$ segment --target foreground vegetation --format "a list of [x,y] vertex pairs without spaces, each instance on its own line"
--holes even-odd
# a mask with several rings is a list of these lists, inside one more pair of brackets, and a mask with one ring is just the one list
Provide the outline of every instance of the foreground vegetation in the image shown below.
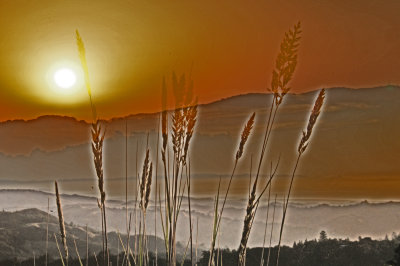
[[[193,81],[184,75],[178,76],[172,73],[172,86],[175,104],[174,108],[171,112],[167,112],[167,83],[164,77],[162,84],[162,112],[159,119],[156,158],[151,158],[149,145],[147,141],[141,175],[136,169],[135,196],[134,212],[130,213],[126,212],[126,245],[122,265],[131,265],[130,260],[136,265],[151,265],[146,234],[146,215],[150,196],[154,194],[156,204],[155,208],[159,215],[166,253],[165,258],[168,265],[177,265],[178,261],[176,240],[178,225],[182,201],[187,199],[189,208],[188,225],[189,237],[184,257],[190,259],[190,264],[195,265],[194,255],[197,251],[197,245],[194,241],[194,231],[191,206],[191,175],[190,144],[194,134],[198,115],[197,99],[193,94]],[[267,221],[268,220],[272,183],[280,162],[280,157],[271,165],[269,177],[263,178],[262,170],[269,147],[269,141],[278,111],[291,88],[289,84],[294,74],[297,65],[298,49],[301,37],[301,26],[299,22],[286,32],[281,44],[272,75],[270,91],[273,95],[266,122],[261,124],[264,133],[260,145],[259,155],[254,176],[250,165],[250,186],[240,242],[238,246],[238,254],[236,262],[238,266],[246,266],[247,245],[259,204],[264,195],[268,194],[268,204]],[[103,167],[103,153],[105,133],[98,116],[92,92],[84,42],[77,30],[76,37],[79,56],[83,70],[92,113],[91,139],[94,168],[97,176],[99,196],[98,200],[102,229],[102,251],[99,260],[101,265],[110,265],[111,259],[107,230],[106,199],[107,195]],[[256,121],[256,113],[252,113],[245,123],[236,152],[233,157],[233,169],[226,189],[221,189],[220,181],[214,203],[214,216],[213,223],[210,227],[212,234],[209,252],[208,266],[219,265],[219,235],[224,209],[237,166],[243,160],[246,145]],[[283,235],[286,216],[295,176],[302,157],[311,141],[311,136],[325,100],[325,90],[321,89],[315,101],[306,128],[302,131],[297,149],[297,158],[294,163],[287,194],[284,196],[283,214],[280,226],[276,265],[279,265],[280,246]],[[60,237],[54,236],[62,265],[70,265],[70,252],[67,241],[68,233],[65,228],[61,201],[57,182],[55,182],[55,189],[60,231]],[[161,156],[163,178],[159,183],[157,179],[159,155]],[[126,161],[126,209],[128,211],[128,180],[127,169],[128,161]],[[133,247],[129,244],[132,230],[138,237]],[[266,222],[263,248],[266,243],[268,223]],[[84,266],[77,248],[76,250],[80,265]],[[128,137],[126,128],[126,159],[128,154],[127,145]],[[266,256],[262,253],[261,258],[268,258],[267,262],[268,266],[270,255]],[[222,205],[220,201],[220,191],[223,196]],[[156,245],[155,257],[158,257]],[[155,173],[155,179],[153,184],[153,173]],[[272,238],[272,227],[269,244]],[[158,265],[157,258],[154,265]],[[272,215],[275,215],[275,207]]]
[[[365,266],[388,265],[399,265],[396,258],[399,258],[395,250],[400,242],[400,237],[396,236],[391,239],[377,240],[373,240],[369,237],[363,238],[360,237],[357,241],[351,241],[347,239],[331,239],[307,240],[294,243],[292,247],[285,246],[281,247],[281,256],[279,264],[285,266],[318,266],[322,265],[327,266],[342,265]],[[238,252],[235,250],[223,249],[216,252],[221,265],[235,265],[238,257]],[[247,248],[246,265],[251,266],[259,266],[262,250],[262,248]],[[13,260],[0,261],[0,265],[12,265],[29,266],[34,265],[34,260],[31,259],[20,262]],[[198,266],[204,266],[208,265],[210,252],[205,250],[197,263]],[[119,255],[110,255],[110,262],[114,265],[121,265],[121,261],[124,256],[124,252]],[[278,249],[276,246],[271,249],[271,260],[275,262]],[[155,254],[149,253],[149,265],[155,265]],[[44,265],[45,257],[43,256],[35,260],[35,265]],[[75,259],[71,259],[68,265],[75,266],[80,266],[79,260]],[[157,265],[167,265],[165,258],[157,258]],[[92,255],[89,259],[89,265],[97,265],[96,258]],[[61,265],[61,260],[55,260],[48,263],[49,266]],[[186,260],[183,264],[181,260],[180,265],[191,265],[190,260]],[[135,265],[133,260],[131,260],[131,265]],[[101,257],[100,253],[95,257]],[[264,264],[267,263],[265,258]],[[268,247],[266,251],[268,254]]]
[[[171,112],[167,111],[167,82],[164,77],[162,84],[162,108],[158,128],[157,147],[150,147],[147,141],[141,173],[136,169],[134,212],[128,213],[128,176],[127,171],[128,163],[126,158],[126,187],[125,195],[126,206],[126,238],[120,241],[124,252],[122,258],[112,256],[107,225],[109,221],[107,214],[107,179],[104,172],[103,159],[104,140],[106,132],[98,115],[92,92],[84,42],[77,30],[76,37],[79,56],[83,70],[92,113],[91,138],[91,148],[98,189],[98,205],[102,229],[102,252],[93,260],[98,265],[154,265],[185,265],[178,256],[176,235],[178,230],[188,230],[190,234],[184,255],[190,265],[196,264],[194,255],[197,251],[197,244],[194,240],[194,228],[191,205],[191,168],[190,151],[190,144],[193,138],[198,117],[197,100],[193,93],[193,82],[184,75],[178,76],[173,72],[171,80],[175,106]],[[269,149],[269,142],[277,115],[290,89],[290,82],[294,74],[297,64],[298,49],[301,37],[301,26],[298,22],[284,35],[272,74],[270,90],[273,96],[267,111],[267,121],[257,124],[256,113],[251,113],[243,128],[235,154],[231,155],[233,159],[233,167],[227,188],[222,188],[219,184],[214,203],[214,218],[210,228],[212,234],[208,256],[204,256],[199,265],[232,265],[245,266],[251,257],[247,246],[259,205],[262,200],[268,200],[267,222],[269,214],[275,218],[275,209],[269,212],[273,181],[280,163],[280,158],[275,158],[273,162],[265,162]],[[219,249],[220,244],[219,237],[225,207],[237,166],[247,157],[246,144],[255,126],[262,128],[263,137],[259,142],[260,151],[250,151],[258,155],[254,174],[250,166],[249,190],[240,241],[238,244],[237,255],[225,256],[228,261],[224,263],[223,254]],[[299,128],[299,141],[295,150],[297,155],[291,171],[287,192],[283,197],[283,216],[280,222],[279,239],[274,256],[264,248],[267,244],[271,245],[273,228],[268,228],[272,234],[267,233],[268,222],[265,223],[263,251],[258,257],[259,263],[278,266],[281,261],[287,261],[288,257],[281,244],[284,233],[286,215],[297,169],[301,162],[302,155],[306,152],[325,100],[325,90],[321,89],[312,106],[306,126],[302,132]],[[54,182],[59,223],[59,234],[51,236],[46,232],[46,253],[44,264],[49,266],[47,253],[49,240],[54,241],[61,260],[56,265],[84,265],[83,256],[88,254],[89,238],[86,229],[86,254],[80,254],[76,244],[65,226],[62,201],[60,195],[61,187],[56,181]],[[147,223],[146,216],[150,197],[154,197],[156,212],[161,223],[161,232],[164,240],[165,256],[158,256],[156,248],[153,261],[148,246]],[[183,199],[188,201],[189,211],[187,228],[178,227]],[[269,174],[266,179],[262,171],[266,164],[270,165]],[[157,180],[160,156],[162,180]],[[151,158],[150,149],[155,149],[157,158]],[[128,137],[126,129],[126,157],[128,153],[127,146]],[[135,235],[135,243],[131,245],[131,236]],[[78,256],[78,263],[73,259]],[[280,260],[280,255],[286,257]]]
[[[285,246],[281,247],[279,265],[286,266],[318,266],[322,265],[327,266],[347,265],[362,266],[393,265],[387,262],[394,256],[394,250],[398,243],[398,240],[373,240],[370,238],[361,238],[357,241],[332,239],[322,240],[313,240],[295,243],[292,247]],[[247,250],[246,265],[250,266],[259,266],[262,252],[262,248],[252,248]],[[220,265],[234,265],[237,257],[237,251],[223,250],[220,255],[222,262]],[[198,265],[205,265],[208,260],[209,253],[205,252]],[[271,260],[276,262],[276,255],[279,247],[274,247],[271,251]],[[264,265],[268,264],[265,258]]]

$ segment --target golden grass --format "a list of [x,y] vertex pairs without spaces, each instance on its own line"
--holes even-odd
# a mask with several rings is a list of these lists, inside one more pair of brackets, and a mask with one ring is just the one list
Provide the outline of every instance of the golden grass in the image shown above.
[[251,194],[249,194],[241,239],[238,250],[238,266],[245,266],[247,242],[251,231],[253,220],[254,220],[259,202],[268,187],[270,186],[279,164],[279,159],[275,169],[275,170],[258,196],[256,196],[259,182],[259,176],[265,155],[277,112],[286,94],[290,91],[290,87],[288,85],[294,73],[297,62],[297,54],[301,31],[301,25],[299,21],[293,28],[286,32],[283,40],[280,46],[280,50],[275,63],[275,68],[272,73],[271,90],[273,93],[273,98],[266,126],[256,174],[253,182]]
[[64,217],[63,215],[61,201],[58,189],[58,185],[56,180],[55,183],[56,202],[57,208],[59,221],[60,233],[61,238],[64,249],[65,255],[66,264],[68,265],[68,249],[66,235],[66,231],[64,221]]
[[[241,133],[241,138],[238,149],[236,153],[235,160],[231,176],[230,177],[225,195],[220,212],[218,214],[218,198],[216,199],[215,212],[214,222],[213,227],[213,231],[210,250],[210,254],[209,261],[208,265],[210,266],[214,264],[214,253],[215,245],[220,227],[222,216],[226,202],[230,189],[237,165],[240,158],[242,157],[245,145],[247,141],[253,127],[255,118],[255,113],[253,113],[248,120]],[[219,195],[219,188],[218,193]]]
[[146,230],[146,212],[150,198],[150,194],[151,190],[153,165],[150,161],[149,154],[149,149],[147,149],[146,154],[143,165],[141,181],[140,182],[140,202],[139,206],[140,206],[142,212],[143,224],[142,231],[140,232],[139,247],[139,265],[148,265],[148,256]]
[[[177,76],[174,72],[172,75],[172,87],[175,99],[175,110],[172,111],[171,122],[172,120],[171,130],[168,128],[168,113],[166,109],[163,109],[161,118],[162,146],[161,152],[164,171],[164,207],[165,213],[161,213],[161,194],[159,197],[160,211],[160,215],[165,243],[167,261],[169,265],[176,265],[176,239],[177,225],[179,217],[181,204],[186,191],[190,196],[190,168],[188,164],[190,145],[194,131],[197,119],[197,100],[193,100],[193,83],[191,80],[187,81],[185,75]],[[162,83],[162,102],[163,108],[166,108],[167,89],[165,78]],[[172,154],[173,154],[171,167],[170,168],[168,139],[169,131],[171,131]],[[189,215],[189,221],[191,256],[191,260],[193,257],[191,216],[191,212]]]
[[[190,144],[192,141],[198,116],[197,100],[193,96],[193,81],[184,75],[178,76],[173,72],[171,80],[175,103],[175,109],[170,112],[170,118],[167,109],[167,83],[164,77],[162,81],[162,111],[160,119],[162,144],[159,152],[157,140],[157,153],[160,152],[164,171],[163,196],[161,194],[162,189],[157,183],[158,154],[156,164],[156,200],[159,204],[160,217],[166,252],[167,265],[176,265],[176,241],[177,227],[182,201],[186,192],[188,197],[189,213],[189,225],[190,237],[186,245],[185,257],[190,245],[190,259],[193,266],[197,262],[197,235],[195,261],[193,263],[193,237],[192,212],[190,200],[191,196]],[[264,186],[259,189],[261,168],[264,162],[272,129],[278,110],[282,103],[285,96],[290,90],[289,83],[293,76],[297,63],[297,56],[302,26],[298,23],[284,35],[272,74],[271,89],[273,96],[263,138],[261,142],[261,149],[256,173],[253,180],[250,172],[250,183],[248,199],[238,251],[238,266],[245,265],[247,244],[260,200],[269,187],[268,206],[271,192],[271,183],[278,169],[279,159],[274,169],[271,162],[271,173]],[[149,149],[147,146],[141,176],[136,183],[135,220],[135,232],[139,225],[139,241],[138,246],[135,239],[135,248],[133,254],[129,247],[129,238],[131,219],[131,214],[128,222],[128,196],[127,191],[128,183],[126,178],[126,193],[127,243],[125,247],[121,238],[119,239],[125,253],[123,264],[131,265],[129,261],[131,257],[139,265],[149,265],[146,230],[146,213],[150,200],[152,184],[153,166],[150,160]],[[105,133],[101,127],[93,100],[85,49],[84,42],[77,30],[76,37],[78,52],[84,74],[86,87],[89,96],[93,118],[91,130],[93,160],[97,178],[100,196],[98,203],[101,213],[103,241],[103,265],[109,265],[106,211],[106,193],[104,188],[103,151]],[[252,113],[243,129],[237,151],[234,155],[234,165],[223,200],[221,208],[219,202],[221,179],[214,204],[214,217],[210,250],[209,266],[214,265],[215,246],[218,239],[217,266],[222,260],[218,237],[224,209],[238,162],[243,156],[248,139],[254,126],[256,113]],[[286,214],[294,177],[301,156],[307,148],[315,125],[323,104],[325,93],[323,89],[317,98],[310,116],[307,128],[303,133],[298,149],[298,158],[295,166],[284,206],[284,213],[281,224],[279,246],[281,241]],[[57,183],[55,183],[59,213],[61,238],[63,243],[65,256],[67,262],[68,254],[65,230],[61,207],[59,200]],[[139,206],[140,218],[137,223],[136,206]],[[263,248],[264,247],[267,228],[265,228]],[[275,198],[273,221],[275,216],[276,196]],[[266,227],[268,222],[269,210],[267,211]],[[268,266],[271,249],[268,250]],[[270,247],[272,236],[272,226],[270,238]],[[278,252],[277,266],[279,262],[279,250]],[[263,256],[260,263],[264,264]]]
[[84,43],[80,35],[78,30],[76,30],[76,39],[79,57],[84,74],[85,83],[90,100],[92,110],[93,120],[95,121],[97,116],[96,114],[96,110],[92,100],[92,92],[89,76],[89,72],[86,57],[86,52],[85,48]]
[[106,253],[107,255],[107,265],[109,265],[109,258],[108,241],[107,228],[106,209],[105,202],[106,198],[106,194],[104,189],[104,185],[103,158],[103,145],[105,134],[105,132],[102,132],[101,127],[99,121],[97,117],[97,113],[95,105],[93,101],[92,94],[92,90],[89,77],[89,72],[87,63],[86,58],[86,52],[83,40],[80,35],[78,30],[76,30],[76,39],[78,51],[79,56],[82,68],[84,73],[85,83],[89,97],[92,113],[93,118],[91,131],[92,143],[92,151],[94,158],[94,164],[98,181],[98,186],[100,194],[100,200],[98,200],[98,205],[100,209],[101,213],[102,226],[103,238],[103,263],[106,264]]
[[292,174],[288,192],[287,194],[286,201],[284,204],[284,209],[282,218],[279,238],[278,247],[277,263],[275,264],[278,266],[279,264],[280,246],[283,233],[284,225],[290,196],[296,171],[297,169],[302,155],[305,151],[308,146],[310,139],[312,131],[320,114],[324,102],[325,96],[325,91],[323,88],[319,93],[317,97],[310,115],[309,120],[306,130],[307,131],[303,131],[301,139],[298,148],[298,156]]

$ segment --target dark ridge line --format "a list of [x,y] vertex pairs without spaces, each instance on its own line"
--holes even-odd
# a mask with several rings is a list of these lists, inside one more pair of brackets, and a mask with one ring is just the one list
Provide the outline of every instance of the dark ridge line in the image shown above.
[[[83,119],[78,119],[72,116],[54,115],[48,114],[50,115],[41,115],[35,118],[31,119],[11,119],[3,121],[0,121],[0,125],[4,123],[17,122],[24,122],[26,123],[42,119],[49,118],[68,119],[73,120],[80,123],[83,123],[89,126],[91,123]],[[272,94],[269,92],[264,93],[258,92],[250,92],[221,98],[221,99],[204,103],[197,105],[200,107],[214,104],[226,101],[237,98],[243,96],[253,96],[262,95],[269,96]],[[335,87],[327,88],[327,90],[342,90],[355,91],[370,90],[386,88],[392,87],[393,88],[400,89],[400,86],[396,85],[389,84],[387,85],[378,86],[370,87]],[[116,117],[108,119],[101,119],[99,120],[105,123],[110,123],[114,121],[129,119],[136,116],[153,116],[158,114],[162,111],[152,112],[144,113],[146,112],[141,112],[120,117]],[[300,93],[289,93],[287,94],[293,96],[304,95],[308,95],[313,93],[317,90],[313,90]],[[175,109],[168,109],[169,112]]]
[[[304,206],[302,203],[296,202],[291,203],[292,207],[302,209],[308,209],[328,207],[333,208],[347,208],[359,206],[372,206],[395,205],[399,205],[400,201],[388,200],[384,202],[371,202],[367,200],[358,201],[353,203],[349,202],[348,204],[340,204],[318,203],[312,204]],[[5,192],[31,192],[41,194],[48,196],[54,196],[54,194],[52,193],[39,190],[31,189],[0,189],[0,193]],[[75,193],[72,194],[62,193],[61,196],[67,198],[71,198],[80,199],[78,198],[89,200],[97,200],[97,197],[91,196],[82,195]],[[211,199],[211,197],[191,197],[194,199],[200,200],[204,200]],[[117,204],[124,203],[122,200],[109,200],[108,202]],[[241,200],[241,198],[236,198],[233,200]],[[279,204],[281,203],[276,203]]]

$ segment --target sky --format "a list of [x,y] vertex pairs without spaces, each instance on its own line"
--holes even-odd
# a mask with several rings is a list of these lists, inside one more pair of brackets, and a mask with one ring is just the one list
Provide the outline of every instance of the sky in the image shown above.
[[[301,20],[303,33],[299,53],[299,62],[291,86],[294,93],[314,90],[324,87],[342,86],[360,88],[391,84],[400,84],[400,59],[398,49],[400,45],[400,21],[398,17],[400,2],[396,0],[379,0],[325,1],[302,0],[268,1],[150,1],[55,1],[1,0],[0,6],[0,120],[29,119],[48,114],[55,114],[73,116],[79,119],[90,119],[89,100],[83,83],[74,30],[79,29],[85,44],[94,98],[100,116],[104,118],[118,117],[134,113],[159,111],[161,104],[161,82],[164,75],[169,83],[172,72],[184,73],[194,81],[194,91],[201,103],[210,102],[234,95],[256,92],[267,92],[275,59],[284,33],[296,23]],[[70,91],[55,89],[53,78],[55,70],[66,67],[72,69],[78,77],[78,82]]]

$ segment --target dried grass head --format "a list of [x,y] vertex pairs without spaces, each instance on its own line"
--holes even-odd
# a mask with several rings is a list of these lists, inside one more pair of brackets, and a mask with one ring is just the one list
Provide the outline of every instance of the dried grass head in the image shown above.
[[243,130],[241,135],[241,139],[238,150],[236,154],[236,160],[239,160],[241,157],[243,153],[245,144],[247,141],[253,127],[254,123],[255,116],[255,112],[254,112],[249,119],[246,124]]
[[305,151],[308,146],[312,131],[320,114],[321,109],[323,105],[325,97],[325,89],[323,89],[319,92],[318,97],[317,97],[310,115],[309,120],[306,131],[303,131],[302,136],[302,138],[299,144],[298,149],[299,154],[301,154]]
[[152,174],[152,163],[150,162],[149,153],[149,149],[147,149],[145,158],[142,171],[142,175],[140,183],[140,195],[141,197],[140,202],[140,206],[144,212],[146,210],[149,202],[150,192],[151,192]]
[[274,94],[275,102],[276,105],[280,105],[284,97],[290,90],[288,84],[292,77],[294,73],[297,63],[297,55],[299,44],[301,37],[301,25],[299,21],[292,29],[285,33],[285,36],[280,46],[280,50],[275,64],[275,68],[272,73],[271,89]]
[[106,194],[104,188],[104,184],[103,161],[103,146],[104,142],[105,132],[102,133],[101,125],[100,125],[99,121],[96,121],[96,122],[92,124],[92,128],[91,132],[92,138],[92,150],[94,157],[94,162],[95,166],[96,174],[98,178],[98,186],[101,197],[101,204],[104,204],[106,196]]

